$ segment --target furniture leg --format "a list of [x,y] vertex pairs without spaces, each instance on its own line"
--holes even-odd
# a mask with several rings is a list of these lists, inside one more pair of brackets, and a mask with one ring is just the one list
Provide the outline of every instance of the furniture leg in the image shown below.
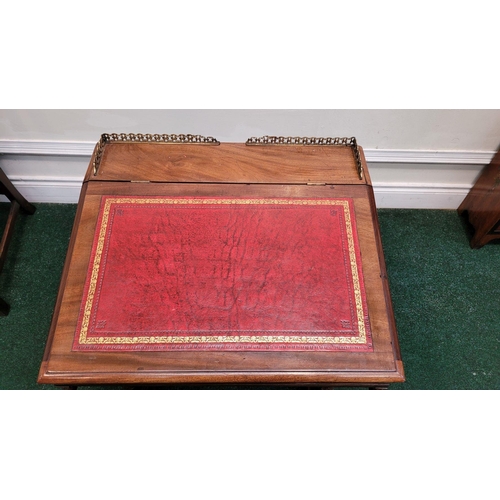
[[[2,170],[0,168],[0,193],[6,196],[11,203],[11,207],[5,228],[4,229],[0,243],[0,273],[1,273],[6,257],[8,248],[12,237],[15,221],[20,210],[28,214],[33,214],[37,208],[29,203],[13,185]],[[10,307],[5,301],[0,298],[0,316],[5,316],[9,313]]]
[[0,316],[7,316],[9,312],[10,308],[10,307],[0,296]]
[[3,171],[0,168],[0,193],[6,196],[11,202],[16,201],[20,206],[25,213],[29,214],[33,214],[37,208],[30,203],[26,199],[15,187]]

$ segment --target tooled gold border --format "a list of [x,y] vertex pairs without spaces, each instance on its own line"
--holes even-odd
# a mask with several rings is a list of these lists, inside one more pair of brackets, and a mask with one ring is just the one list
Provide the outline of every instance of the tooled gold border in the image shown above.
[[[309,199],[190,199],[168,198],[122,198],[115,197],[106,199],[103,209],[101,223],[83,315],[80,331],[79,340],[79,345],[106,344],[172,344],[217,343],[264,343],[337,344],[365,344],[367,340],[360,283],[359,279],[349,201],[340,199],[321,199],[317,200]],[[250,335],[228,336],[223,335],[205,336],[161,336],[111,337],[107,336],[93,337],[87,337],[93,303],[97,285],[101,259],[107,230],[111,205],[120,203],[145,204],[211,204],[234,205],[242,204],[307,205],[339,205],[343,207],[346,225],[346,230],[358,324],[359,335],[334,337],[291,335],[272,335],[260,336]]]

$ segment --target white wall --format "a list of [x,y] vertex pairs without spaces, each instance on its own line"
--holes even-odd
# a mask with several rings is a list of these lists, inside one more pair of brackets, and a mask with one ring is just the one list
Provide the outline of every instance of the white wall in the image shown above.
[[364,149],[375,190],[377,206],[392,208],[457,208],[479,174],[500,145],[500,110],[207,110],[0,110],[0,166],[24,195],[34,202],[77,202],[81,181],[87,168],[94,145],[103,132],[190,134],[213,136],[223,142],[243,142],[249,137],[267,135],[302,136],[355,136]]
[[97,142],[101,134],[105,132],[192,134],[215,136],[218,140],[228,142],[241,142],[252,136],[270,135],[299,136],[355,136],[361,146],[368,149],[451,150],[468,150],[491,151],[496,150],[500,144],[500,110],[268,110],[202,110],[0,110],[0,140],[86,141]]

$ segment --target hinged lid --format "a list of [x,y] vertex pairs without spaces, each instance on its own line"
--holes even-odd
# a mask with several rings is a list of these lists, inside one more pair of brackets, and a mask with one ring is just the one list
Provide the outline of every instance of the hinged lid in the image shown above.
[[307,184],[311,185],[338,184],[371,185],[362,149],[358,147],[355,138],[291,138],[275,137],[251,138],[245,143],[219,143],[215,138],[189,135],[129,134],[103,134],[95,149],[85,180],[90,181],[142,181],[175,183],[196,182],[259,184]]

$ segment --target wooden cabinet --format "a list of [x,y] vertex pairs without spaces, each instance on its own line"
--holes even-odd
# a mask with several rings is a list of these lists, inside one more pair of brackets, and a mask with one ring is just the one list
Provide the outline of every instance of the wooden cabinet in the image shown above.
[[474,229],[474,234],[470,242],[470,246],[476,249],[480,248],[490,241],[496,239],[500,238],[500,149],[490,163],[482,172],[480,176],[458,209],[459,214],[467,215],[470,222]]

